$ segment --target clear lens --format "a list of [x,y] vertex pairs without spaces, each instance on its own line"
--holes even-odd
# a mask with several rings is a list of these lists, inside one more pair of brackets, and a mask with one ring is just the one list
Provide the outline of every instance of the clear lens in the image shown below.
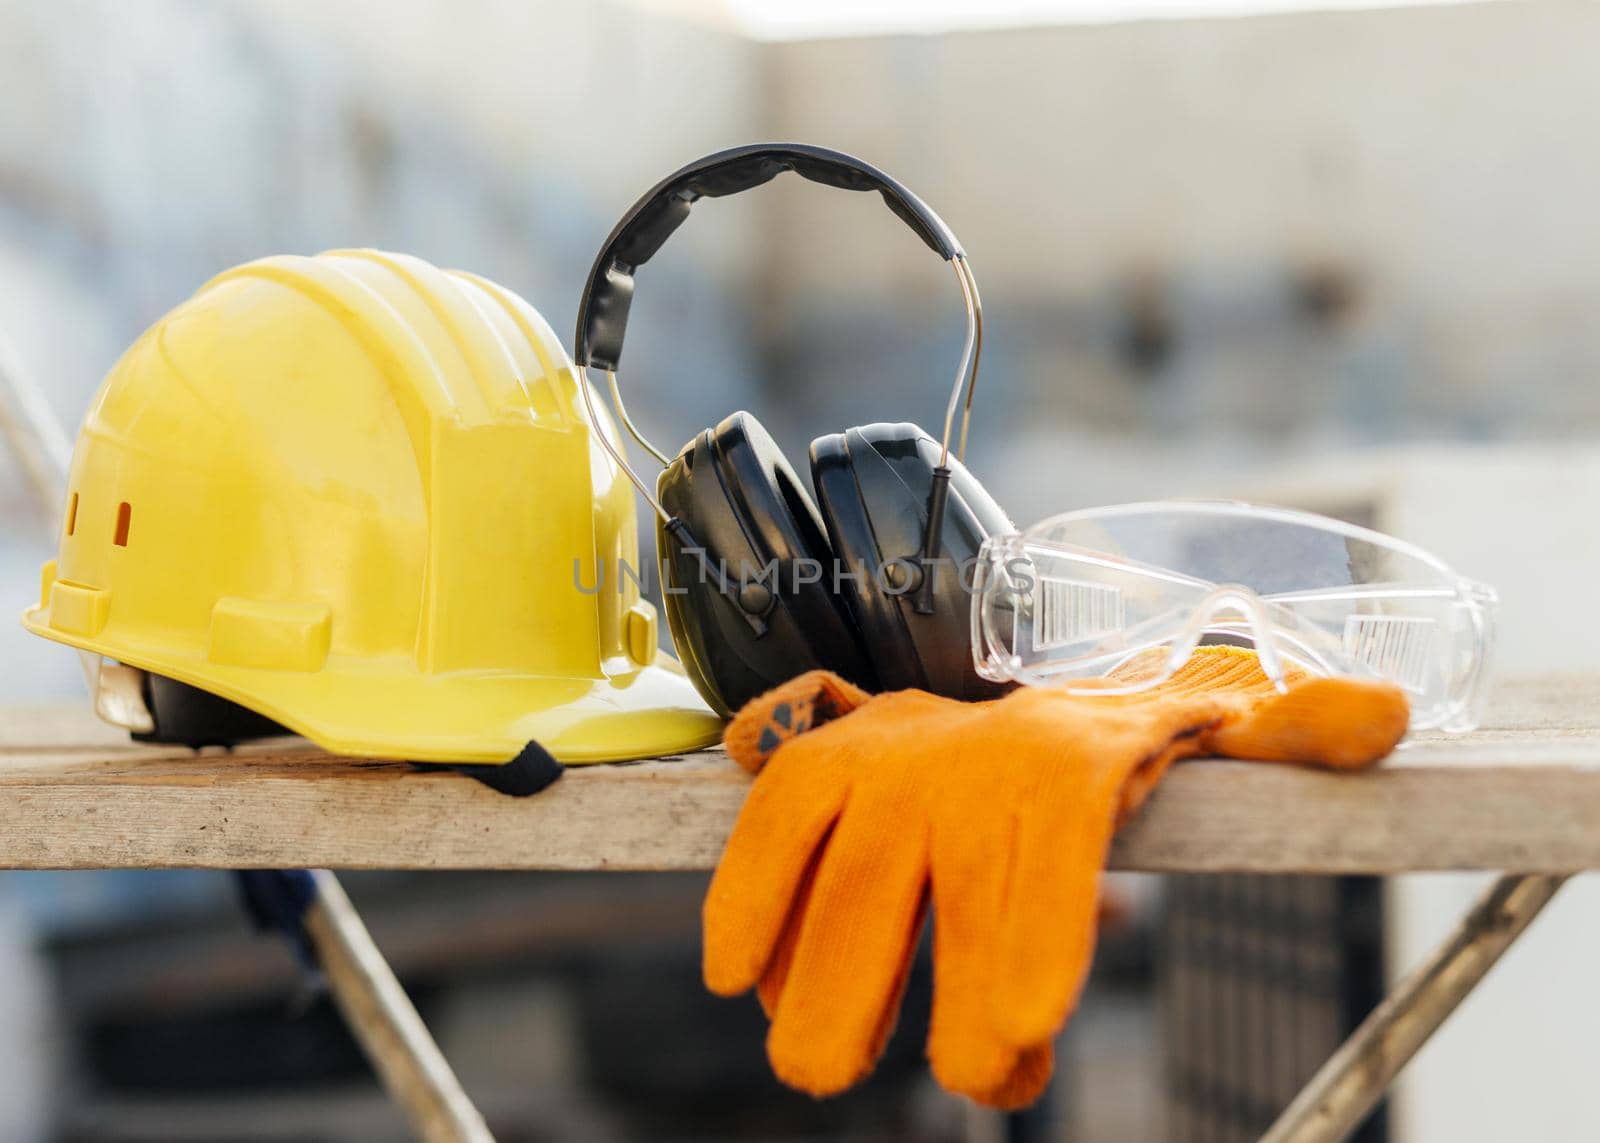
[[1312,514],[1240,504],[1171,502],[1096,509],[1055,517],[1021,534],[997,537],[988,543],[973,612],[974,655],[984,676],[1040,684],[1101,677],[1136,656],[1163,650],[1169,674],[1201,643],[1224,642],[1256,647],[1268,674],[1281,679],[1284,663],[1318,674],[1348,674],[1390,678],[1412,698],[1413,726],[1466,729],[1476,718],[1492,641],[1493,592],[1460,578],[1426,552],[1380,534]]

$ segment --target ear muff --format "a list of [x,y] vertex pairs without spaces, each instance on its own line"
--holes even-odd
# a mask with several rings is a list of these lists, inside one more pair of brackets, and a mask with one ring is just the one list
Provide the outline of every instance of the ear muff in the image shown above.
[[[655,495],[603,430],[589,383],[578,387],[599,439],[657,513],[668,627],[687,672],[709,704],[725,715],[771,687],[815,666],[830,668],[870,690],[918,686],[955,697],[980,698],[996,692],[975,674],[970,647],[969,598],[961,581],[986,534],[1011,525],[960,463],[968,427],[960,396],[970,411],[982,348],[982,307],[965,253],[950,229],[925,203],[889,175],[850,155],[802,144],[760,144],[713,154],[682,167],[642,196],[611,231],[592,267],[580,301],[573,355],[578,367],[605,369],[620,425],[665,466]],[[874,425],[817,441],[812,450],[813,475],[823,503],[820,513],[765,431],[748,414],[737,414],[701,435],[671,460],[638,432],[623,406],[616,377],[638,269],[655,254],[700,198],[734,194],[763,184],[786,170],[834,188],[873,192],[953,269],[967,312],[966,338],[938,443],[911,425]]]
[[[750,699],[810,668],[827,668],[868,689],[878,689],[849,611],[834,594],[835,556],[812,498],[765,428],[750,414],[738,411],[688,444],[658,478],[658,498],[714,562],[711,569],[672,532],[658,528],[658,550],[666,554],[662,593],[669,629],[687,671],[707,701],[722,713],[731,713]],[[732,596],[706,580],[712,571],[726,575]]]
[[[978,677],[970,647],[970,591],[978,550],[986,536],[1012,527],[1004,512],[959,461],[950,461],[950,486],[937,548],[923,561],[929,502],[941,444],[914,424],[877,423],[818,438],[811,446],[810,461],[821,515],[838,560],[858,575],[842,581],[839,597],[853,618],[882,689],[920,688],[950,697],[973,700],[996,697],[1007,689]],[[932,576],[930,590],[924,590],[923,578]]]

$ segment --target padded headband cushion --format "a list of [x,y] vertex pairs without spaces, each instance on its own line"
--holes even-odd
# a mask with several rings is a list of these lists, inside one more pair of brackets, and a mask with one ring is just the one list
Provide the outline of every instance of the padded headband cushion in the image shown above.
[[773,591],[773,602],[761,615],[767,631],[758,636],[714,585],[697,583],[697,571],[678,554],[674,558],[674,581],[681,594],[664,593],[669,622],[686,666],[709,683],[727,712],[808,668],[825,667],[864,687],[874,689],[876,680],[850,614],[833,595],[834,556],[814,502],[766,429],[750,414],[738,411],[686,447],[660,477],[658,493],[665,509],[682,520],[713,561],[721,560],[730,579],[751,581],[764,574],[763,584]]
[[863,572],[862,580],[845,583],[841,597],[852,614],[883,689],[919,688],[968,700],[996,697],[1005,690],[977,676],[970,646],[970,588],[979,547],[989,535],[1012,528],[1004,512],[959,461],[950,458],[951,482],[938,556],[947,562],[934,565],[933,614],[915,612],[916,593],[896,584],[895,573],[908,571],[920,553],[926,528],[928,500],[940,451],[939,442],[917,426],[905,423],[878,423],[819,438],[811,446],[811,466],[822,517],[838,560]]

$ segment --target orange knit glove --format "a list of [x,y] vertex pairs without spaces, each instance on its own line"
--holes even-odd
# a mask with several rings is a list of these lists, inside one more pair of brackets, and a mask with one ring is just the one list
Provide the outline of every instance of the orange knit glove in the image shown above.
[[995,702],[965,704],[914,690],[872,697],[827,672],[810,672],[747,704],[726,731],[726,748],[741,765],[758,773],[704,902],[704,976],[711,991],[730,996],[756,986],[771,1019],[767,1053],[780,1080],[818,1096],[838,1093],[870,1073],[891,1030],[929,900],[935,916],[934,1003],[927,1051],[935,1076],[945,1088],[998,1108],[1026,1105],[1040,1094],[1053,1068],[1051,1044],[1074,1006],[1091,961],[1100,878],[1112,835],[1139,807],[1172,761],[1201,754],[1357,768],[1385,756],[1405,733],[1409,712],[1402,692],[1384,683],[1296,676],[1285,694],[1274,689],[1250,651],[1215,646],[1199,650],[1171,680],[1136,695],[1074,695],[1057,688],[1022,688]]

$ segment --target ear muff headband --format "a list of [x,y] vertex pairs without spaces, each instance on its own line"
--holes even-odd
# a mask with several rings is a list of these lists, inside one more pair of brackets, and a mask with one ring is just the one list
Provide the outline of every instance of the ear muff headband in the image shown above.
[[[924,570],[938,549],[949,480],[948,458],[956,411],[966,390],[957,457],[963,458],[982,344],[981,300],[964,251],[951,230],[927,204],[892,177],[864,161],[841,152],[805,144],[768,143],[725,150],[694,161],[655,185],[630,208],[607,238],[584,286],[577,319],[573,356],[580,369],[594,366],[606,370],[612,400],[625,430],[664,465],[668,458],[637,431],[623,404],[616,378],[633,292],[635,270],[658,251],[700,197],[721,197],[760,186],[788,169],[812,181],[849,190],[878,192],[892,212],[954,268],[967,313],[966,339],[946,411],[939,466],[935,471],[929,502],[929,522],[922,553]],[[600,432],[601,442],[681,544],[693,549],[695,541],[682,521],[671,516],[617,448]],[[598,424],[588,384],[579,386],[592,422]],[[919,593],[919,612],[933,577],[924,574],[925,590]],[[720,590],[727,596],[731,585],[715,574]]]
[[965,257],[963,249],[953,233],[931,208],[895,179],[863,161],[837,151],[803,144],[756,144],[715,153],[688,164],[653,187],[635,203],[612,230],[595,261],[581,299],[575,346],[577,363],[615,370],[619,363],[637,267],[648,261],[687,217],[694,202],[703,197],[720,197],[754,189],[789,169],[814,182],[856,191],[877,191],[888,205],[929,247],[947,261]]

